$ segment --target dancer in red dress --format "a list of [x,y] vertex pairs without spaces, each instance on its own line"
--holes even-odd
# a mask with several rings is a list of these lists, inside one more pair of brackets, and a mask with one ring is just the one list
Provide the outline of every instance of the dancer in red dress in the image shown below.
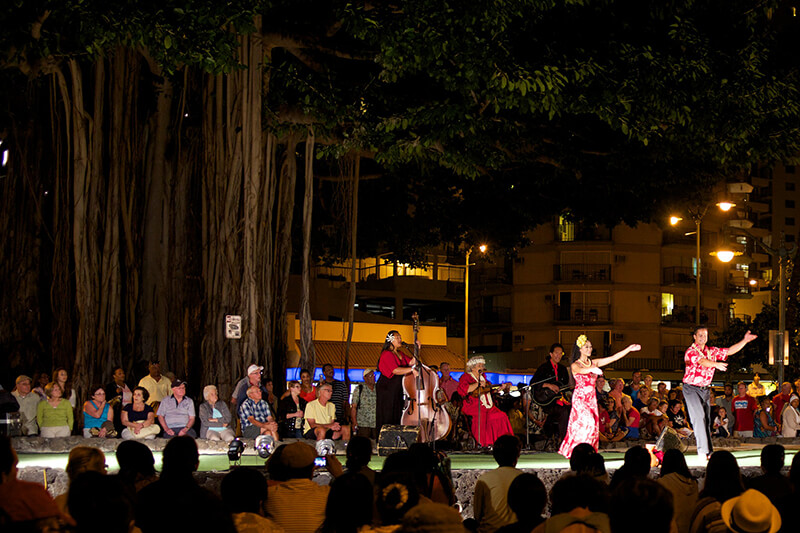
[[[513,430],[507,415],[494,404],[491,392],[481,392],[478,397],[471,395],[480,387],[491,387],[491,383],[485,378],[485,359],[481,356],[476,356],[469,359],[466,366],[466,372],[460,377],[457,392],[463,399],[462,413],[472,417],[472,434],[482,447],[492,446],[498,437],[508,434],[513,434]],[[499,390],[509,390],[511,383],[505,383],[499,386]]]
[[600,368],[620,359],[631,352],[641,350],[641,345],[633,344],[621,351],[609,357],[592,360],[590,357],[592,353],[592,346],[585,335],[580,335],[573,346],[571,370],[576,383],[572,398],[572,404],[566,436],[562,442],[558,452],[569,459],[575,446],[581,443],[590,443],[597,451],[599,438],[599,417],[595,391],[595,383],[598,375],[602,375]]

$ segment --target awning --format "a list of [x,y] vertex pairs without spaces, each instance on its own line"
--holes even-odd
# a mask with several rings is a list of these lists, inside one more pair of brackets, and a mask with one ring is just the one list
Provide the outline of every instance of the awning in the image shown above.
[[[361,342],[352,342],[350,350],[349,367],[365,369],[370,368],[375,370],[383,343]],[[443,362],[449,363],[452,371],[463,371],[465,366],[463,356],[450,351],[445,346],[423,345],[420,352],[420,357],[425,364],[438,366]],[[325,341],[319,340],[314,342],[317,365],[329,364],[341,369],[344,365],[345,348],[346,341]]]

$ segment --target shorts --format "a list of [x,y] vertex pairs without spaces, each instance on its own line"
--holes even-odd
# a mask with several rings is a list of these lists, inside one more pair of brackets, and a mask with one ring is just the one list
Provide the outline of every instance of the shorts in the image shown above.
[[[312,439],[316,440],[316,437],[314,429],[312,428],[303,435],[307,439]],[[324,438],[327,439],[333,439],[334,430],[328,429],[325,434]]]

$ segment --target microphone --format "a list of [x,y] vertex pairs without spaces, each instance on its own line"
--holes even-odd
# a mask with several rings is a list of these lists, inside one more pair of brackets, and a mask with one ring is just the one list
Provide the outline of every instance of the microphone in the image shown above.
[[409,349],[413,349],[414,347],[413,345],[409,345],[409,344],[405,342],[401,342],[401,345],[406,348]]

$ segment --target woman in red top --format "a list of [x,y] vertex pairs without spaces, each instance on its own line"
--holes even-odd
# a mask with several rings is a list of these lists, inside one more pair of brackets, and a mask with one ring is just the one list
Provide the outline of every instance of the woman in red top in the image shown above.
[[[315,386],[313,385],[311,372],[303,368],[300,373],[300,384],[301,390],[299,396],[307,402],[313,401],[317,399]],[[288,391],[283,397],[288,396],[290,391]]]
[[[379,359],[378,366],[380,377],[376,384],[376,425],[379,431],[384,424],[395,425],[400,424],[404,404],[402,383],[403,377],[407,374],[416,372],[413,368],[417,360],[398,350],[404,345],[399,331],[393,330],[387,334]],[[416,346],[420,346],[419,341]]]
[[[464,398],[462,412],[472,417],[472,425],[471,429],[474,437],[482,447],[492,446],[498,437],[508,434],[514,434],[507,415],[494,404],[491,392],[480,392],[475,396],[471,395],[480,387],[487,387],[492,385],[485,377],[485,359],[481,356],[474,356],[467,361],[466,370],[459,380],[458,394]],[[508,391],[511,383],[505,383],[499,386],[500,390]]]

